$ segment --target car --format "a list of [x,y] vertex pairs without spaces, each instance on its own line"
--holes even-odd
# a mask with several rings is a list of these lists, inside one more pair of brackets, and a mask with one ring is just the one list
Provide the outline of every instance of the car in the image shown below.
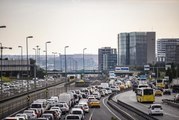
[[41,117],[46,118],[48,118],[48,120],[55,120],[55,119],[52,113],[43,113]]
[[161,90],[157,89],[156,91],[155,89],[155,96],[162,96],[163,94]]
[[3,120],[21,120],[17,117],[7,117]]
[[68,114],[67,116],[66,114],[65,120],[81,120],[82,119],[80,115],[74,114]]
[[82,109],[80,108],[72,108],[70,112],[70,114],[75,114],[80,116],[82,120],[83,118],[84,120],[84,113]]
[[148,109],[149,111],[149,115],[163,115],[163,110],[161,104],[151,104]]
[[29,119],[28,118],[27,114],[19,113],[14,116],[16,117],[24,117],[25,119],[25,120]]
[[94,95],[96,99],[100,100],[101,96],[99,92],[96,91],[92,94]]
[[62,112],[62,114],[64,114],[68,113],[70,108],[69,107],[67,103],[65,102],[59,102],[54,106],[59,107],[60,107],[60,108]]
[[49,118],[41,117],[40,117],[35,120],[49,120]]
[[50,110],[56,110],[58,114],[59,118],[61,118],[62,114],[62,112],[60,108],[61,107],[51,107]]
[[49,113],[53,114],[53,115],[56,120],[60,119],[59,113],[55,110],[47,110],[43,113]]
[[174,97],[174,102],[179,102],[179,94],[176,94]]
[[99,107],[100,109],[100,101],[96,99],[90,99],[89,103],[89,107]]
[[171,90],[169,89],[163,89],[163,95],[171,95]]
[[35,110],[24,110],[24,112],[22,113],[27,114],[29,120],[30,119],[36,119],[37,117],[37,113],[36,115]]

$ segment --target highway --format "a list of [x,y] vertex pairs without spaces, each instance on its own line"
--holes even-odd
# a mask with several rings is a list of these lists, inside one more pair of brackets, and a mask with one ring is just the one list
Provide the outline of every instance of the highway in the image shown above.
[[[173,95],[164,95],[162,96],[157,96],[155,102],[155,103],[159,103],[162,104],[163,109],[164,111],[164,115],[162,116],[153,116],[160,120],[179,120],[179,111],[178,109],[162,103],[162,99],[171,99],[175,96]],[[148,114],[148,108],[150,104],[148,103],[140,103],[136,101],[136,96],[134,92],[132,91],[128,91],[117,95],[113,98],[115,101],[119,100],[128,104]]]

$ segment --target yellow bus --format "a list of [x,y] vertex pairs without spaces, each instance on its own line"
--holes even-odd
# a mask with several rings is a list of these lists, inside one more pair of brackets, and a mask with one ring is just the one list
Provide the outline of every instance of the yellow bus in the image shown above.
[[152,88],[146,87],[148,88],[137,88],[136,92],[136,96],[137,102],[149,102],[153,103],[155,101],[155,97],[154,90]]
[[164,81],[166,80],[162,79],[163,80],[160,79],[158,80],[156,80],[156,87],[160,88],[164,88],[165,86],[165,82]]

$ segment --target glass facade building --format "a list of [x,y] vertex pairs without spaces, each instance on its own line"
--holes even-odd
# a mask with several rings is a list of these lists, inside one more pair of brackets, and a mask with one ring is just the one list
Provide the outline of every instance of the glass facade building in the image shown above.
[[118,65],[120,66],[137,65],[144,65],[148,63],[153,63],[155,60],[155,32],[132,32],[130,33],[120,33],[118,36]]
[[168,46],[177,46],[175,45],[179,44],[179,38],[164,38],[162,39],[158,39],[157,42],[157,61],[162,62],[166,62],[166,58],[168,60],[170,60],[165,57],[167,57],[166,54],[167,45],[169,50],[171,48]]
[[106,47],[98,49],[98,69],[101,71],[107,71],[114,70],[116,65],[117,65],[117,54],[116,49],[114,49],[110,47]]

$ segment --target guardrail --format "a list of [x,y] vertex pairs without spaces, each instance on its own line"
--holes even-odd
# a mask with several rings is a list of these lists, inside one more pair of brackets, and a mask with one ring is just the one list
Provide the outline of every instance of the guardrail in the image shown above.
[[[14,95],[0,99],[0,102],[1,104],[10,100],[13,99],[20,97],[25,95],[30,94],[36,91],[40,91],[41,90],[46,89],[46,87],[43,87],[39,88],[33,89],[27,92],[28,91],[24,92]],[[65,82],[64,80],[60,80],[59,82],[56,82],[52,84],[47,86],[47,88],[55,86],[61,84]]]
[[[118,99],[116,103],[112,98],[117,94],[113,93],[115,94],[111,94],[108,98],[108,102],[107,100],[108,105],[109,105],[115,110],[121,114],[126,118],[129,120],[134,120],[134,118],[133,118],[127,114],[127,113],[120,109],[115,105],[113,103],[119,104],[118,105],[123,107],[130,111],[131,111],[144,119],[149,120],[158,120],[158,119],[145,113],[144,112],[139,110],[134,107],[123,102],[119,100]],[[126,89],[128,90],[122,91],[123,92],[127,91],[130,89]]]
[[168,99],[162,99],[162,102],[167,104],[173,107],[179,108],[179,103],[174,102],[174,100]]
[[[0,119],[2,119],[8,116],[10,116],[27,108],[29,104],[31,104],[34,100],[39,99],[47,98],[46,97],[46,93],[47,95],[46,91],[47,92],[45,88],[41,88],[43,89],[39,89],[39,91],[31,91],[31,92],[28,97],[26,92],[26,94],[23,94],[17,97],[18,96],[9,99],[9,100],[5,102],[0,104]],[[62,86],[63,87],[55,87],[51,89],[48,89],[48,96],[56,96],[66,91],[66,88]],[[68,90],[72,90],[74,86],[68,86]],[[59,85],[57,84],[48,86],[49,88],[55,86]],[[61,83],[63,83],[62,81]]]

